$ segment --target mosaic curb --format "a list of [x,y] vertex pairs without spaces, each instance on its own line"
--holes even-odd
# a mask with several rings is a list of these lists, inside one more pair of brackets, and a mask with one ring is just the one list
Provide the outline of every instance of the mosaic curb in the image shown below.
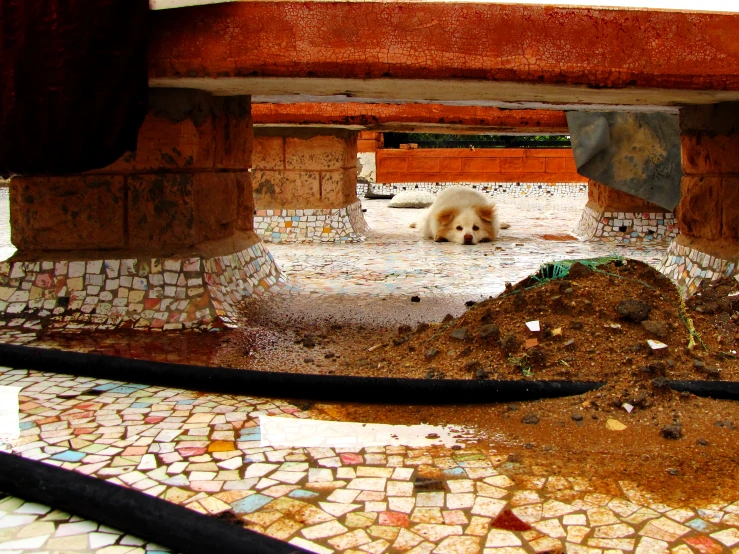
[[71,330],[94,327],[101,330],[124,328],[156,330],[208,329],[216,327],[235,327],[236,306],[244,298],[264,292],[275,286],[285,286],[285,279],[263,244],[259,242],[232,255],[212,257],[121,259],[79,261],[0,262],[0,313],[6,316],[0,323],[0,328],[22,327],[31,331],[45,328]]
[[359,242],[364,241],[364,236],[369,230],[369,226],[365,223],[360,200],[343,208],[313,209],[294,209],[274,210],[260,209],[256,210],[254,218],[254,230],[266,243],[293,243],[332,242],[336,243]]
[[704,280],[717,280],[723,277],[729,277],[734,276],[739,282],[739,255],[733,260],[716,257],[688,246],[681,245],[674,239],[670,244],[657,270],[673,280],[683,295],[687,297],[692,296]]
[[679,233],[675,213],[660,212],[662,213],[648,212],[638,213],[632,212],[598,211],[586,205],[584,209],[579,223],[575,230],[575,234],[584,240],[597,240],[605,242],[616,242],[626,245],[647,242],[667,242],[677,237]]
[[435,194],[451,186],[466,186],[492,196],[499,195],[534,197],[574,196],[588,193],[588,183],[521,183],[499,182],[480,183],[462,182],[409,182],[407,183],[399,183],[385,184],[381,183],[363,184],[358,183],[357,192],[359,196],[370,192],[375,194],[392,195],[402,192],[412,190],[429,192]]

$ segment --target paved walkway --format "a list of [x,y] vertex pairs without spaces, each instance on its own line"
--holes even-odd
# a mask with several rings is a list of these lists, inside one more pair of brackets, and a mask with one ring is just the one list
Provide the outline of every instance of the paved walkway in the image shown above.
[[[2,443],[3,450],[97,477],[181,504],[205,514],[233,513],[249,527],[317,553],[378,554],[512,554],[566,550],[573,553],[705,553],[739,551],[739,492],[726,490],[727,498],[717,504],[672,506],[657,503],[631,483],[621,481],[619,490],[605,494],[591,481],[549,474],[543,467],[531,475],[518,475],[504,448],[494,451],[473,443],[476,430],[380,429],[358,433],[354,427],[323,427],[313,420],[333,420],[327,411],[277,400],[198,392],[0,367],[0,386],[20,386],[20,438]],[[406,226],[419,212],[387,209],[384,201],[366,201],[367,219],[375,232],[364,243],[352,245],[275,245],[270,248],[308,306],[319,306],[337,295],[354,298],[356,310],[392,316],[394,302],[407,304],[410,293],[430,299],[417,305],[425,310],[461,309],[459,299],[475,299],[500,292],[506,281],[517,281],[550,259],[593,257],[618,252],[653,263],[661,256],[661,247],[624,251],[602,244],[581,243],[565,237],[575,224],[584,199],[501,199],[502,218],[512,225],[499,242],[471,247],[421,242]],[[164,549],[110,529],[13,498],[0,499],[0,552],[101,552],[107,554],[158,552]],[[444,439],[463,434],[455,446]]]

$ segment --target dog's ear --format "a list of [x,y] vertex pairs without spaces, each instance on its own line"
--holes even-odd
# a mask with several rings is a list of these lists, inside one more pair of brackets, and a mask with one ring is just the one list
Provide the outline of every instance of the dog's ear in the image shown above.
[[441,211],[436,215],[437,220],[440,225],[447,225],[452,222],[453,219],[459,215],[459,211],[454,208],[448,208]]
[[487,206],[483,207],[478,207],[476,211],[478,215],[483,221],[490,222],[493,220],[494,210],[495,210],[494,206]]

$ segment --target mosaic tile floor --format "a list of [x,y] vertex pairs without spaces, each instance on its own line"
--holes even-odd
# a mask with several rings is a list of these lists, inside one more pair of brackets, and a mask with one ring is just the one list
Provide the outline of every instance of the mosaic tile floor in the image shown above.
[[[306,419],[317,415],[282,401],[199,393],[167,388],[0,368],[0,385],[20,386],[21,437],[3,447],[21,456],[60,466],[154,495],[205,514],[234,513],[250,528],[318,553],[344,552],[351,553],[502,554],[565,551],[575,553],[739,552],[739,516],[739,502],[686,507],[658,504],[629,482],[620,482],[621,495],[599,494],[587,480],[550,475],[542,468],[530,476],[516,475],[516,464],[508,461],[504,453],[470,444],[463,448],[387,446],[321,446],[317,447],[263,446],[259,416]],[[48,551],[155,552],[160,550],[109,529],[9,497],[0,502],[0,551],[31,552]]]
[[[504,436],[494,450],[475,443],[474,430],[459,445],[358,444],[355,435],[352,443],[311,446],[290,444],[290,433],[264,438],[259,416],[297,420],[332,420],[330,413],[319,406],[307,410],[285,401],[198,392],[0,367],[0,386],[20,386],[20,438],[3,444],[2,449],[142,491],[206,514],[234,513],[250,528],[317,553],[380,554],[509,554],[565,551],[575,553],[739,553],[739,491],[726,491],[726,498],[709,505],[668,506],[657,502],[630,482],[619,482],[620,492],[605,495],[596,484],[581,478],[564,478],[539,467],[522,476],[519,465],[509,460]],[[499,242],[475,247],[420,242],[407,225],[419,215],[416,210],[390,210],[382,200],[365,201],[367,223],[375,230],[364,243],[349,245],[270,245],[270,250],[302,295],[319,303],[327,295],[397,299],[420,293],[458,304],[458,298],[482,297],[502,291],[505,281],[518,281],[547,260],[599,256],[618,252],[656,265],[665,250],[661,245],[626,249],[607,244],[578,242],[566,236],[578,222],[585,197],[579,198],[498,198],[503,220],[512,225]],[[66,514],[8,497],[0,499],[0,552],[157,552],[161,548]]]

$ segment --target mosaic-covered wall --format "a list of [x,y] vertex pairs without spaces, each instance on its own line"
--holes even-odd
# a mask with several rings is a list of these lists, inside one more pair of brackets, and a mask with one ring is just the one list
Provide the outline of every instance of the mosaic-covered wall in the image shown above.
[[715,280],[725,276],[727,277],[734,276],[739,282],[739,258],[732,260],[725,259],[705,253],[685,245],[681,245],[677,241],[673,241],[669,246],[661,264],[657,269],[675,282],[685,296],[693,295],[703,280]]
[[673,213],[644,212],[640,213],[601,211],[590,203],[584,207],[581,219],[575,231],[578,236],[585,240],[593,239],[608,242],[618,242],[624,244],[633,244],[657,241],[668,241],[674,239],[679,233],[676,217]]
[[360,202],[356,202],[344,208],[326,209],[293,209],[279,210],[265,209],[257,210],[254,217],[254,224],[255,230],[265,242],[277,243],[292,242],[358,242],[364,240],[364,233],[368,232],[369,228],[364,218]]

